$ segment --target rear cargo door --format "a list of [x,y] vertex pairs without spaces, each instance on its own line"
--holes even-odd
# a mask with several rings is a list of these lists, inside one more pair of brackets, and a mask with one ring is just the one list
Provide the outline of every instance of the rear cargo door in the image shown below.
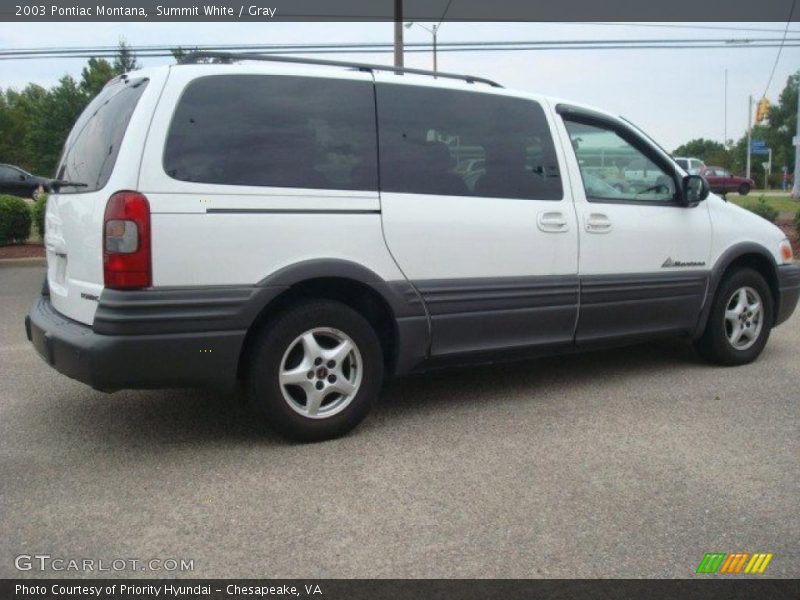
[[[123,141],[136,108],[149,83],[149,78],[119,78],[109,83],[81,114],[67,140],[56,173],[56,179],[69,183],[60,186],[48,199],[45,224],[45,243],[48,267],[47,275],[52,303],[56,310],[67,317],[91,325],[103,284],[102,221],[106,203],[113,191],[135,188],[142,145],[132,143],[130,148],[123,148]],[[146,127],[137,127],[137,131],[127,138],[145,135]]]

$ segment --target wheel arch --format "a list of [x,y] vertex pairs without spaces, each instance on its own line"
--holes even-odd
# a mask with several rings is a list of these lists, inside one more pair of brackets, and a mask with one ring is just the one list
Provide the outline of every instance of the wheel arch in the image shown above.
[[704,303],[695,333],[695,338],[699,337],[703,332],[707,323],[713,302],[720,284],[728,274],[739,268],[751,268],[761,274],[765,279],[770,289],[774,307],[778,308],[780,296],[777,265],[773,256],[765,247],[753,242],[744,242],[733,246],[724,252],[718,259],[712,269]]
[[259,332],[269,325],[272,317],[300,300],[310,298],[334,300],[346,304],[364,316],[375,329],[382,346],[387,373],[399,374],[410,370],[410,364],[416,362],[421,352],[426,355],[429,342],[429,329],[427,315],[421,300],[413,286],[405,279],[388,282],[367,267],[343,259],[314,259],[293,264],[283,268],[259,282],[257,287],[264,290],[251,313],[251,319],[240,353],[238,364],[238,376],[243,376],[247,356]]

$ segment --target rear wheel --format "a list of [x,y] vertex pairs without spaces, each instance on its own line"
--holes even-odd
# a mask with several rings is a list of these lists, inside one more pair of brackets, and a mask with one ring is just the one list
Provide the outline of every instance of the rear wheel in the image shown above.
[[744,183],[739,186],[738,191],[739,195],[745,196],[749,194],[750,190],[751,189],[749,185],[745,183]]
[[321,300],[305,302],[283,313],[258,336],[251,353],[247,374],[247,389],[250,400],[265,417],[269,426],[286,437],[302,441],[313,441],[334,438],[350,431],[366,417],[379,392],[383,377],[383,359],[380,343],[369,322],[356,311],[339,302]]
[[757,358],[767,343],[773,321],[773,303],[770,289],[763,277],[757,272],[751,269],[740,269],[727,276],[721,283],[714,300],[705,331],[696,344],[698,351],[709,360],[726,365],[737,365],[749,363]]

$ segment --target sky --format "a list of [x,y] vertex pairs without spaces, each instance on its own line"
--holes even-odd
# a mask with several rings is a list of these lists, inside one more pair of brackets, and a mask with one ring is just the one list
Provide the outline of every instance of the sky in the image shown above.
[[[670,151],[688,140],[699,137],[723,141],[726,129],[724,77],[727,69],[727,137],[737,139],[746,131],[749,94],[758,99],[764,93],[778,48],[722,49],[557,50],[514,52],[439,52],[439,70],[488,77],[508,87],[593,105],[630,119]],[[122,37],[131,45],[162,45],[190,47],[203,44],[258,43],[392,42],[393,23],[265,23],[0,23],[0,49],[58,46],[115,45]],[[637,24],[521,23],[445,23],[440,27],[439,42],[534,40],[559,40],[781,37],[786,23],[684,23],[676,29]],[[23,88],[29,81],[48,87],[66,73],[78,77],[86,59],[52,59],[0,61],[0,88]],[[800,69],[800,48],[784,48],[766,96],[775,101],[790,74]],[[391,64],[391,53],[328,55],[324,58]],[[406,66],[432,68],[431,53],[407,53]],[[431,35],[419,26],[404,29],[406,42],[430,42]],[[688,29],[686,25],[769,29],[776,32]],[[142,58],[144,67],[170,63],[169,58]],[[792,24],[789,37],[800,37],[800,25]]]

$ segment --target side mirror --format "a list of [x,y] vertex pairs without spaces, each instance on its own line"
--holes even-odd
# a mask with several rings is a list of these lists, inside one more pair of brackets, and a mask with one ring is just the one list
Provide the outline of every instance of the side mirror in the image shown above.
[[21,181],[25,181],[26,180],[26,176],[24,174],[20,174],[19,176],[19,180]]
[[706,199],[710,192],[709,185],[705,178],[699,175],[688,175],[683,178],[681,194],[684,206],[693,206]]

